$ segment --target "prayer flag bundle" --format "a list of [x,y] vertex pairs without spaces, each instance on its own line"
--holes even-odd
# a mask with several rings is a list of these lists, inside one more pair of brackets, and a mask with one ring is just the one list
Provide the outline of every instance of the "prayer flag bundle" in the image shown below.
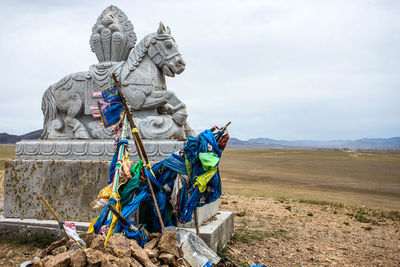
[[[95,202],[95,206],[104,206],[101,214],[93,220],[88,231],[106,235],[106,244],[108,239],[113,233],[124,232],[126,236],[133,238],[142,246],[147,242],[144,228],[150,232],[164,232],[164,226],[176,226],[178,222],[186,223],[192,220],[194,209],[217,200],[221,195],[221,179],[219,173],[219,164],[221,156],[229,137],[226,126],[222,128],[214,127],[201,133],[197,137],[189,136],[186,145],[179,151],[152,166],[149,162],[143,144],[133,120],[119,85],[114,77],[116,84],[107,88],[102,92],[103,100],[98,103],[100,114],[105,127],[115,125],[113,130],[116,134],[115,153],[110,165],[110,183],[100,191]],[[129,121],[140,160],[132,167],[129,158],[130,151],[126,134]],[[116,216],[112,216],[109,203],[115,210]]]

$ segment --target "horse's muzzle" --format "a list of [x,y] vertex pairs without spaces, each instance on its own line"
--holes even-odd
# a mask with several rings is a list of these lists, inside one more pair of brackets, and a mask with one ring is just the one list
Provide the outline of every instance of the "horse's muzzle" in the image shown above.
[[181,74],[185,69],[186,64],[184,60],[181,57],[177,59],[173,65],[172,70],[173,68],[174,73],[179,74]]

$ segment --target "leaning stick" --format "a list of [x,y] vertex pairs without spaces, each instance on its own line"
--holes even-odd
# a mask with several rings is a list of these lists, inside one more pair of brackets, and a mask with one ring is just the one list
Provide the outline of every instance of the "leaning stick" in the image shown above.
[[200,235],[199,225],[198,218],[198,209],[199,208],[195,207],[194,212],[195,223],[196,233],[199,237]]
[[129,231],[133,232],[138,230],[139,229],[135,226],[131,224],[129,224],[126,218],[122,216],[122,214],[111,204],[106,205],[108,206],[110,210],[118,219],[122,224],[127,226],[129,227]]
[[50,205],[46,200],[43,195],[39,195],[40,200],[41,200],[52,214],[58,222],[59,223],[61,222],[61,218],[58,216]]
[[[151,165],[148,159],[143,143],[137,130],[137,126],[135,124],[133,120],[132,115],[128,106],[126,100],[118,82],[117,78],[114,73],[112,75],[116,85],[123,105],[124,105],[128,118],[131,128],[134,139],[135,145],[139,156],[143,161],[145,165],[145,168],[152,172]],[[154,191],[149,178],[147,177],[146,177],[153,200],[154,201],[157,213],[163,233],[165,232],[165,228],[161,215],[156,198],[154,192]]]
[[75,231],[74,233],[77,237],[77,239],[74,238],[69,235],[68,234],[66,230],[62,224],[61,219],[55,212],[48,202],[46,200],[43,195],[39,195],[40,200],[42,201],[55,218],[58,222],[64,233],[68,238],[73,240],[82,248],[86,248],[86,244],[79,236]]

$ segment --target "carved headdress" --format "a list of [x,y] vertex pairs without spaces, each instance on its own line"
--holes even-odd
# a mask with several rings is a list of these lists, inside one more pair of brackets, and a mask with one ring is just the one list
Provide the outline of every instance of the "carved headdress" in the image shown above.
[[96,24],[93,26],[90,41],[91,50],[95,53],[99,61],[102,62],[110,61],[115,62],[125,61],[128,57],[130,51],[135,45],[137,38],[132,24],[124,13],[118,7],[111,5],[102,12],[102,13],[97,20]]

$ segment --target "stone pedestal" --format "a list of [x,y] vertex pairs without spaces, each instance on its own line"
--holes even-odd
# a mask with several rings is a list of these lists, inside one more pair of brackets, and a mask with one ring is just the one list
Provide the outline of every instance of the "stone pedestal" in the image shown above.
[[[99,214],[100,210],[93,210],[89,205],[95,199],[98,193],[109,181],[108,172],[110,161],[114,153],[112,140],[90,140],[86,141],[80,140],[43,140],[39,141],[21,141],[16,144],[16,160],[6,161],[5,170],[5,191],[4,216],[8,218],[35,219],[52,219],[51,215],[37,197],[42,194],[55,209],[60,216],[66,220],[89,222]],[[185,145],[185,141],[167,140],[151,140],[144,143],[150,161],[158,161],[181,149]],[[199,224],[208,220],[218,212],[218,201],[198,209]],[[135,162],[138,158],[133,142],[131,142],[131,160]],[[185,227],[194,227],[194,221],[180,226]]]
[[[113,140],[31,140],[24,140],[16,144],[16,159],[41,160],[84,160],[111,161],[114,154]],[[169,156],[170,154],[180,150],[185,145],[185,141],[169,140],[143,140],[144,146],[150,161],[159,161]],[[131,154],[130,158],[133,162],[138,160],[138,155],[133,140],[128,140],[131,148]]]
[[[5,168],[4,195],[4,219],[0,219],[0,231],[9,229],[10,224],[36,231],[52,228],[41,220],[53,220],[52,216],[38,198],[41,193],[64,220],[76,222],[85,225],[99,215],[100,210],[93,210],[90,204],[96,197],[99,191],[108,183],[109,164],[114,153],[112,140],[91,141],[71,140],[47,140],[45,141],[22,141],[16,144],[16,159],[6,161]],[[218,200],[198,209],[201,236],[212,249],[216,250],[218,246],[224,246],[233,233],[233,217],[231,212],[218,212]],[[186,144],[182,141],[170,140],[158,141],[143,141],[151,161],[156,162],[179,150]],[[138,160],[133,142],[131,142],[131,161]],[[195,231],[193,222],[177,225]]]

